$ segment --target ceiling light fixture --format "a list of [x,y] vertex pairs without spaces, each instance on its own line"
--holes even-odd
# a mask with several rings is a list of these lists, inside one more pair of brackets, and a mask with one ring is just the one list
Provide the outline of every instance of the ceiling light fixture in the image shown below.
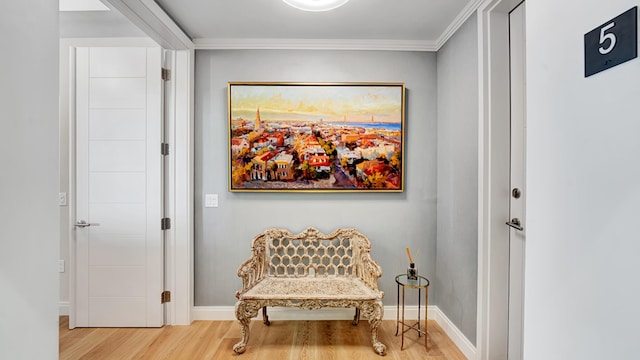
[[106,6],[99,0],[59,0],[59,10],[62,11],[110,11],[110,8]]
[[286,4],[295,8],[306,11],[319,12],[323,11],[327,11],[335,9],[343,5],[350,0],[283,0]]

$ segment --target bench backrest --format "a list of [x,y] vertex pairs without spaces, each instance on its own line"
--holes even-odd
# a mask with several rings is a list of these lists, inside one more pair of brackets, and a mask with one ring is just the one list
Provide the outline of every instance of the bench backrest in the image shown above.
[[278,238],[266,238],[268,253],[269,276],[276,277],[286,277],[329,276],[349,276],[353,274],[353,253],[352,242],[350,238],[341,236],[331,239],[322,239],[292,238],[288,236],[279,236]]

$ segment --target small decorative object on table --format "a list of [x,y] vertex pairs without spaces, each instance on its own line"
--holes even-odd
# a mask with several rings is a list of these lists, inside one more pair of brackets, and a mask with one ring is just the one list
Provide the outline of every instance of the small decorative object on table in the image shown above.
[[417,280],[417,269],[415,268],[415,264],[413,260],[412,259],[410,249],[406,246],[406,250],[409,260],[409,267],[407,270],[407,278],[410,280]]

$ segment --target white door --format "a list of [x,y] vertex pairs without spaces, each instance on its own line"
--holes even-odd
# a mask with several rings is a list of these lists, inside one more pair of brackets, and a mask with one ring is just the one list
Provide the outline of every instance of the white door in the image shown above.
[[75,153],[76,175],[75,232],[76,272],[75,325],[79,327],[158,327],[163,325],[163,308],[160,294],[163,290],[163,242],[161,226],[162,206],[162,157],[160,150],[162,132],[161,105],[161,49],[133,47],[91,47],[76,49],[76,144]]
[[525,185],[525,139],[526,129],[525,106],[525,22],[525,6],[523,2],[510,13],[510,61],[511,105],[511,146],[510,175],[511,190],[510,213],[509,268],[509,309],[508,360],[522,360],[523,325],[524,275],[525,243],[525,200],[526,196]]

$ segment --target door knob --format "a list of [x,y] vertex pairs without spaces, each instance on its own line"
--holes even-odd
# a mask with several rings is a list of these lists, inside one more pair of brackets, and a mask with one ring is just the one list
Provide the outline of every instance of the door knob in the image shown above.
[[518,218],[514,218],[510,221],[505,224],[517,230],[522,231],[524,230],[520,221]]
[[84,220],[79,220],[74,226],[76,227],[83,228],[91,226],[98,226],[101,224],[95,223],[88,223]]
[[513,198],[518,199],[521,197],[521,190],[519,188],[515,188],[512,190],[512,194]]

